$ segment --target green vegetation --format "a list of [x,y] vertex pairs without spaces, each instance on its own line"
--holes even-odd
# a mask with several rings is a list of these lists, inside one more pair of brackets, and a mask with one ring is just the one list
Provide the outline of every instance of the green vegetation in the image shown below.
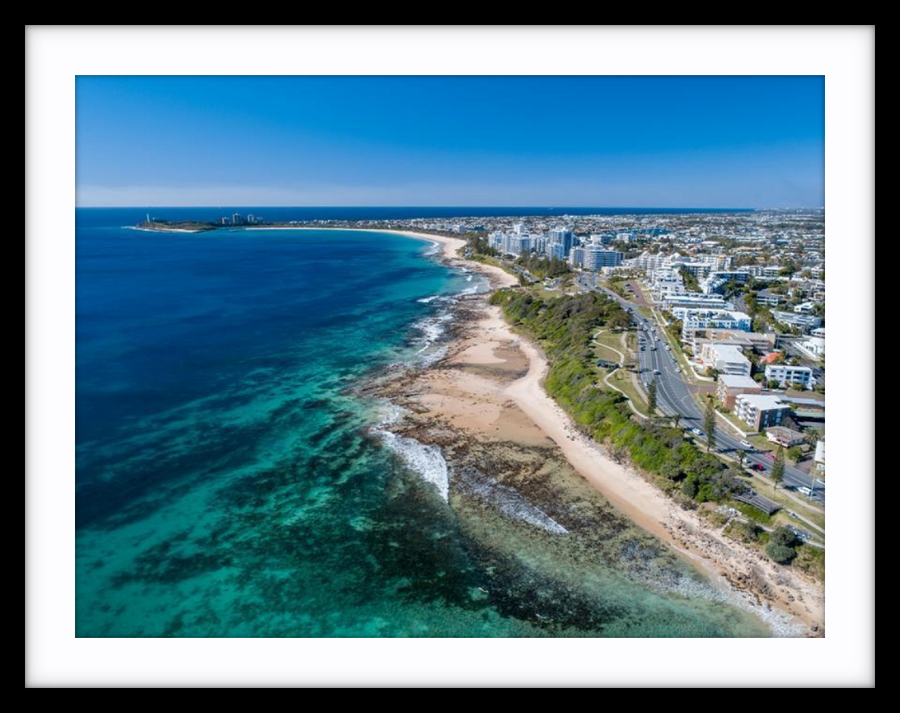
[[650,416],[655,415],[657,404],[657,384],[655,378],[650,384],[648,388],[648,399],[647,403]]
[[775,460],[771,469],[770,476],[773,482],[773,490],[777,489],[778,485],[782,483],[784,478],[785,460],[783,447],[779,446],[776,452]]
[[679,270],[683,280],[685,288],[690,292],[700,292],[701,290],[698,279],[693,274],[683,267],[682,266]]
[[738,469],[727,469],[719,459],[698,449],[692,442],[684,440],[682,431],[662,423],[642,422],[634,417],[621,394],[598,388],[591,337],[602,327],[608,327],[623,310],[615,301],[595,292],[542,299],[522,290],[506,289],[493,293],[491,302],[501,307],[512,325],[542,344],[549,361],[549,370],[544,385],[550,396],[566,410],[584,433],[607,445],[614,456],[628,456],[636,466],[659,478],[660,485],[668,490],[679,490],[697,502],[728,500],[731,495],[746,491],[746,484],[737,477]]
[[789,448],[787,452],[787,456],[796,463],[802,459],[804,455],[804,453],[800,446],[794,446]]
[[466,239],[468,246],[475,255],[481,255],[493,257],[499,256],[499,251],[489,245],[488,238],[477,235],[474,235]]
[[570,272],[568,264],[563,260],[553,257],[548,259],[534,254],[529,254],[521,256],[515,260],[515,265],[523,268],[539,279],[545,279],[559,276]]
[[778,527],[770,534],[768,543],[765,549],[767,555],[775,562],[781,564],[786,564],[794,560],[797,555],[797,551],[796,547],[799,543],[798,539],[793,531],[785,527]]
[[796,556],[797,552],[793,548],[777,544],[770,542],[765,549],[767,555],[774,561],[779,564],[789,564]]
[[772,521],[772,517],[755,507],[749,504],[740,502],[735,502],[730,504],[749,519],[762,524],[768,524]]
[[824,581],[825,575],[825,549],[807,544],[804,544],[796,549],[797,557],[792,561],[792,566],[805,572],[818,581]]
[[704,426],[707,437],[707,454],[714,447],[715,443],[716,415],[714,401],[710,396],[707,396],[706,405],[704,415]]
[[154,219],[149,221],[141,221],[135,226],[145,230],[203,232],[214,230],[219,227],[216,223],[196,221],[170,221]]

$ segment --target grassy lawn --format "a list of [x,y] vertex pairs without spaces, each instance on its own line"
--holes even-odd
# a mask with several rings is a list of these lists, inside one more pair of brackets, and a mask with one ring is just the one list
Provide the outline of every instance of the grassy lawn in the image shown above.
[[612,358],[616,361],[620,361],[621,357],[613,349],[624,354],[628,357],[627,353],[621,342],[621,332],[605,331],[595,337],[595,342],[597,346],[606,347],[598,358]]
[[725,413],[717,411],[717,414],[732,424],[737,428],[743,432],[748,431],[751,427],[736,416],[732,413]]
[[758,434],[748,437],[748,440],[753,444],[756,449],[766,451],[773,451],[777,450],[777,445],[767,439],[766,435]]
[[648,412],[646,398],[634,385],[631,378],[631,373],[625,370],[619,369],[609,380],[609,382],[628,396],[637,410],[645,416]]
[[824,530],[825,526],[825,516],[823,511],[819,508],[795,502],[780,487],[773,493],[771,482],[755,476],[740,478],[763,496],[778,503],[784,508],[778,511],[769,518],[769,522],[774,526],[783,525],[790,525],[807,530],[819,541],[824,541],[824,535],[799,519],[790,516],[788,512],[794,512],[808,520]]

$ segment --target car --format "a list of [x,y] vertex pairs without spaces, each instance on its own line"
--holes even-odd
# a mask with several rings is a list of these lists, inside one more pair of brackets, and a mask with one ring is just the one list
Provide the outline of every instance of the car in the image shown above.
[[753,448],[753,444],[746,440],[743,440],[739,442],[742,447],[751,449]]
[[765,469],[763,465],[762,464],[754,463],[756,464],[752,464],[751,468],[754,470],[759,471],[764,471]]
[[810,488],[803,486],[797,487],[797,491],[802,494],[808,496],[812,494],[812,492]]
[[765,457],[773,461],[775,460],[775,454],[770,451],[765,453]]
[[690,429],[693,434],[698,436],[702,435],[702,433],[700,429],[695,427]]
[[662,372],[658,369],[654,369],[653,372],[656,375],[660,375],[661,373]]

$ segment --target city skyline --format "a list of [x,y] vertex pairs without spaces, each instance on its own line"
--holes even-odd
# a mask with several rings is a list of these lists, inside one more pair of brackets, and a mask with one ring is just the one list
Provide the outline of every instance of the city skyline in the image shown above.
[[78,77],[76,110],[77,204],[81,206],[301,205],[508,206],[534,205],[743,208],[821,207],[824,203],[824,81],[822,77],[616,77],[612,76],[506,77],[305,76],[301,77],[89,77]]

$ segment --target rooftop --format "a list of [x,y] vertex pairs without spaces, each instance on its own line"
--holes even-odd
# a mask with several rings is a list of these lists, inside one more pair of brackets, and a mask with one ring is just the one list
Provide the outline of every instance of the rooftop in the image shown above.
[[758,409],[764,410],[782,408],[787,408],[787,404],[778,396],[767,394],[741,394],[736,397],[738,402],[745,403]]
[[728,388],[747,388],[754,387],[759,388],[759,384],[748,376],[738,375],[731,375],[725,374],[718,377],[720,383],[724,384]]

